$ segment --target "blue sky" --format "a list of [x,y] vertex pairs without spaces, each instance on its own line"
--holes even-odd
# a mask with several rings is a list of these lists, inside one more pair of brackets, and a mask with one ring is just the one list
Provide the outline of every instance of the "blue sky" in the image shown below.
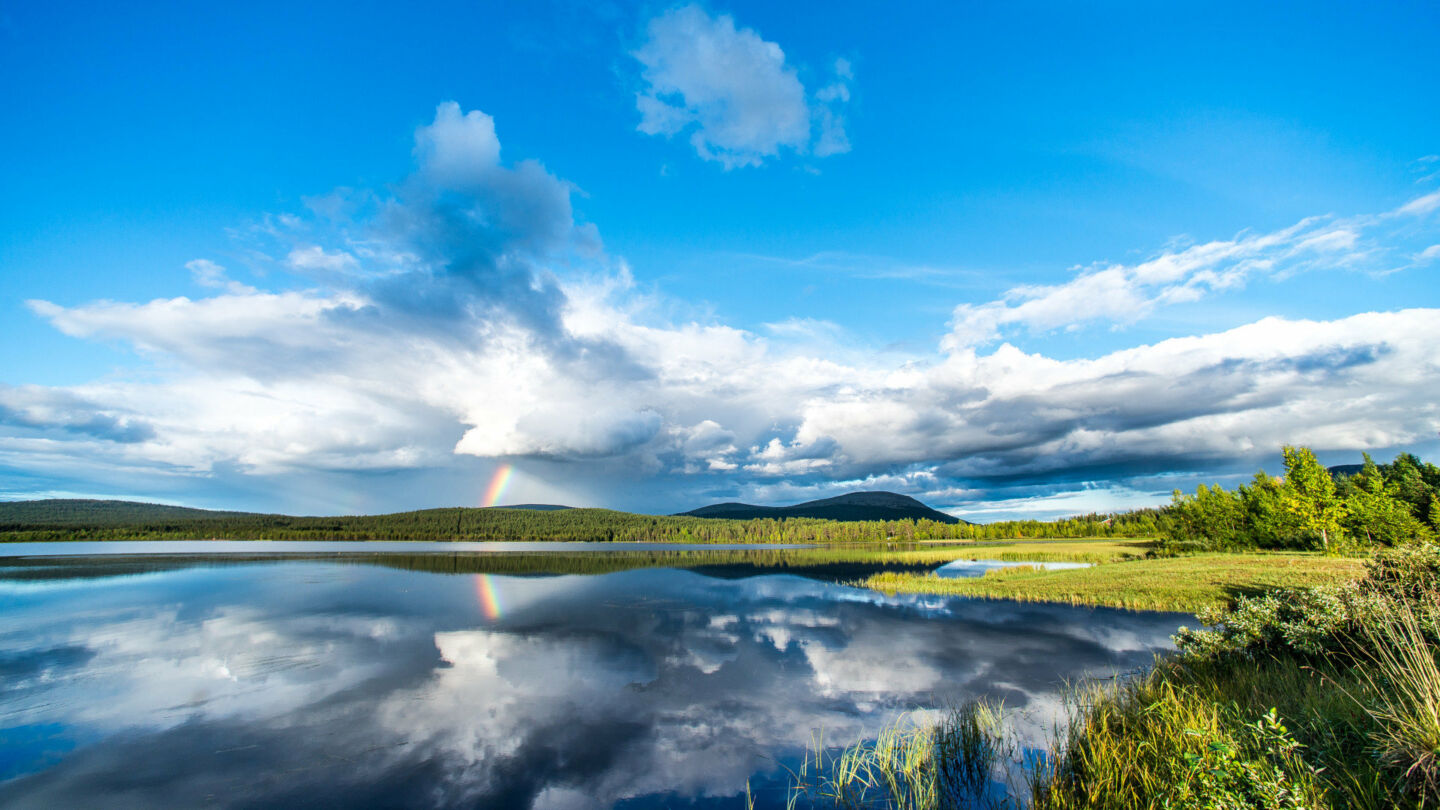
[[0,497],[113,496],[232,508],[331,513],[474,503],[500,463],[517,470],[505,501],[540,500],[664,512],[724,499],[780,502],[862,488],[897,489],[974,518],[1056,514],[1163,502],[1170,488],[1276,468],[1282,442],[1309,444],[1333,461],[1439,450],[1435,352],[1440,192],[1440,13],[1433,4],[1158,5],[553,4],[255,5],[219,11],[158,4],[0,6],[0,186],[0,313],[8,327],[0,368]]

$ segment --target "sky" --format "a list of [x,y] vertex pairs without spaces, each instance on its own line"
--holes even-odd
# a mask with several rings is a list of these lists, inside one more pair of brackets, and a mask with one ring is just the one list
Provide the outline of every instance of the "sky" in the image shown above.
[[1346,4],[574,3],[529,3],[250,3],[226,9],[159,3],[0,5],[0,499],[107,497],[292,514],[374,513],[440,506],[543,502],[668,514],[719,501],[783,504],[858,490],[896,490],[976,522],[1155,506],[1200,482],[1241,483],[1260,468],[1278,472],[1283,444],[1311,446],[1327,464],[1440,452],[1440,11],[1433,3]]

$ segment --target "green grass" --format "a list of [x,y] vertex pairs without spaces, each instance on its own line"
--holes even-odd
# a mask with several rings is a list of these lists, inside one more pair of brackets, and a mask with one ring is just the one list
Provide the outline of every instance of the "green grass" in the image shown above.
[[1360,668],[1361,677],[1375,699],[1367,701],[1367,713],[1382,726],[1382,733],[1370,735],[1382,762],[1403,771],[1409,788],[1424,795],[1440,795],[1440,666],[1427,639],[1427,628],[1434,628],[1440,613],[1440,605],[1433,597],[1419,606],[1406,605],[1392,613],[1392,621],[1376,626],[1366,626],[1362,632],[1370,652],[1366,665]]
[[1154,538],[1113,539],[1101,538],[1079,539],[1025,539],[1010,541],[994,541],[947,545],[943,553],[950,559],[995,559],[1011,561],[1108,563],[1143,558],[1155,547]]
[[[1255,594],[1277,587],[1303,587],[1357,578],[1362,572],[1361,560],[1327,557],[1312,553],[1211,553],[1191,556],[1103,563],[1087,569],[1048,571],[1031,568],[1001,569],[973,579],[948,579],[929,574],[882,572],[865,579],[862,584],[887,593],[911,592],[1138,609],[1194,612],[1207,607],[1225,606],[1237,596]],[[1094,561],[1085,555],[1104,554],[1103,546],[1139,547],[1135,544],[1113,542],[1088,544],[1058,543],[1051,546],[1053,556],[1039,556],[1046,544],[1028,543],[1005,549],[1004,555],[976,555],[982,558],[1046,561],[1064,559]]]

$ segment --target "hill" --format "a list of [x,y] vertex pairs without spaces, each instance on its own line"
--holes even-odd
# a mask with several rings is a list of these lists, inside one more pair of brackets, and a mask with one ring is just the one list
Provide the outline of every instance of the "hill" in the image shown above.
[[177,521],[212,520],[229,518],[256,517],[254,513],[208,510],[159,504],[112,500],[76,499],[47,499],[30,501],[0,502],[0,526],[93,526],[124,525],[139,523],[165,523]]
[[526,510],[535,511],[556,511],[573,509],[574,507],[564,505],[544,504],[516,504],[514,505],[503,505],[483,508],[502,509]]
[[757,506],[735,502],[710,505],[678,514],[682,516],[719,519],[745,520],[760,518],[809,518],[844,521],[930,520],[950,524],[965,522],[957,518],[933,509],[912,497],[883,491],[849,493],[840,496],[781,507]]

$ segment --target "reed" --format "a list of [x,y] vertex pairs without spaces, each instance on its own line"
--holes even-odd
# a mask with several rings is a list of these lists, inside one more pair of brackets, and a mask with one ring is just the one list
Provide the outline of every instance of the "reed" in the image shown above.
[[1004,763],[1016,750],[1013,738],[1006,732],[1000,707],[986,702],[972,702],[946,712],[937,723],[916,715],[905,715],[870,741],[860,741],[833,755],[824,743],[822,734],[816,733],[799,770],[794,773],[789,805],[826,806],[856,810],[881,807],[885,810],[983,810],[1016,807],[1010,791],[1004,789]]
[[1397,602],[1389,620],[1362,628],[1369,665],[1358,668],[1372,698],[1361,703],[1376,722],[1376,728],[1370,735],[1383,762],[1404,772],[1405,788],[1425,805],[1440,802],[1440,669],[1435,660],[1436,649],[1431,640],[1440,612],[1440,604],[1433,595],[1418,604]]

